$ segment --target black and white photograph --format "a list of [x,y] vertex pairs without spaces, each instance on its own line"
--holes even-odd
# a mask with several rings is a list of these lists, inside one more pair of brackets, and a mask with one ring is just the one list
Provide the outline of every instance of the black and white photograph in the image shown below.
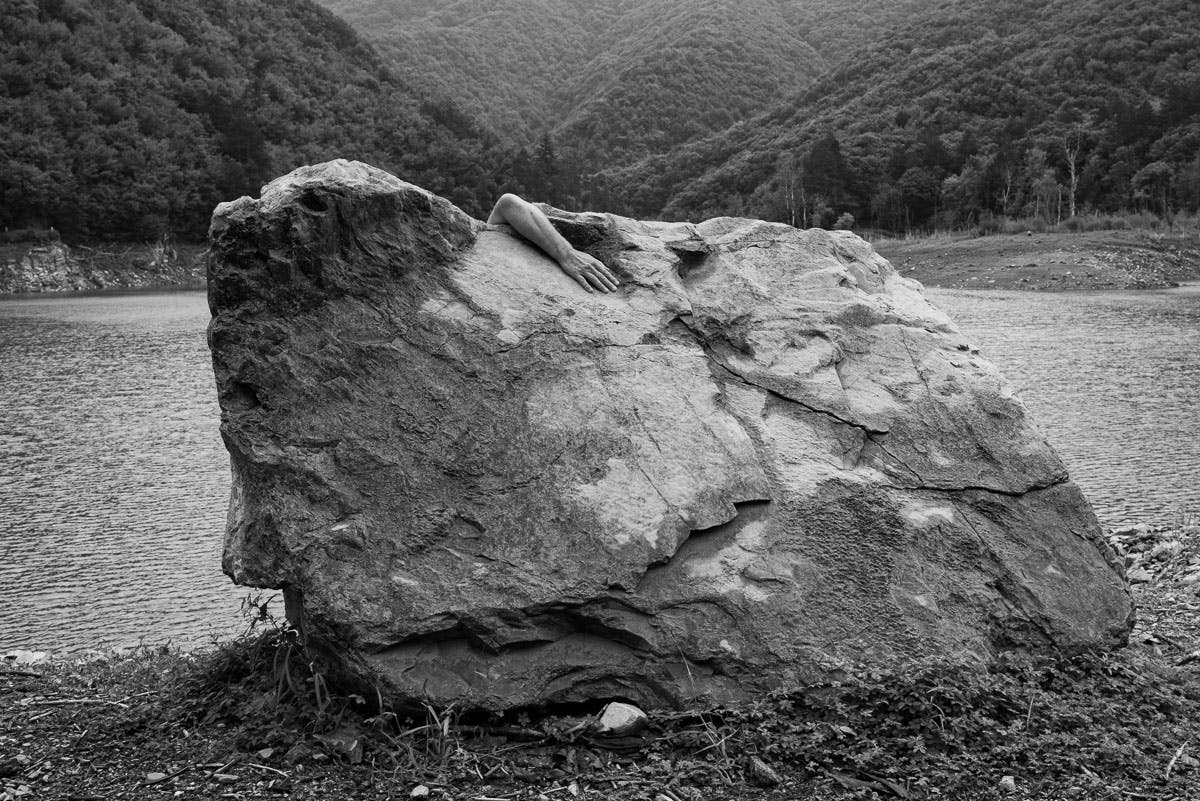
[[0,0],[0,801],[205,799],[347,801],[1197,801],[1200,797],[1200,2],[1184,0]]

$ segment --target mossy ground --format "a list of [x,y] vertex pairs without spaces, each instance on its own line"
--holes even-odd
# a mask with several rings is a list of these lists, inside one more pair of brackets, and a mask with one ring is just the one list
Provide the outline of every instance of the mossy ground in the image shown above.
[[0,674],[0,799],[403,799],[426,796],[432,799],[645,799],[649,801],[698,801],[702,799],[1200,799],[1200,637],[1196,583],[1187,583],[1200,531],[1150,528],[1121,535],[1125,558],[1155,576],[1135,586],[1143,617],[1128,650],[1040,660],[1009,658],[989,669],[933,661],[890,672],[865,670],[836,682],[767,698],[745,710],[706,708],[651,715],[651,727],[636,736],[606,739],[590,732],[591,709],[553,715],[474,718],[449,710],[379,711],[373,699],[335,691],[293,637],[277,630],[195,655],[152,649],[88,662],[7,669]]

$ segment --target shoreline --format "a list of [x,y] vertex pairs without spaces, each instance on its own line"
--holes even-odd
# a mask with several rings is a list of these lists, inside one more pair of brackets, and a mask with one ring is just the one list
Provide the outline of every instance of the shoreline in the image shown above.
[[[1130,645],[1117,651],[1038,657],[1015,655],[985,669],[943,657],[892,668],[854,670],[829,681],[778,692],[743,710],[718,707],[701,699],[684,710],[648,710],[648,727],[619,737],[597,730],[602,703],[492,717],[454,709],[376,708],[375,700],[338,687],[286,632],[272,631],[191,656],[156,648],[84,663],[0,668],[0,798],[139,799],[163,793],[192,798],[336,798],[358,801],[422,798],[443,801],[651,801],[713,801],[741,799],[805,801],[874,798],[1195,798],[1200,791],[1200,748],[1191,748],[1200,725],[1200,651],[1189,651],[1173,630],[1156,625],[1135,632]],[[1156,596],[1134,587],[1140,605],[1164,606]]]
[[984,290],[995,289],[1029,291],[1154,290],[1174,288],[1200,280],[1200,231],[1155,232],[1141,229],[1069,233],[996,234],[979,237],[967,235],[938,235],[908,239],[877,239],[872,243],[878,253],[889,261],[900,275],[915,279],[930,288]]
[[[1086,232],[971,235],[943,234],[901,239],[877,238],[870,243],[902,276],[914,279],[931,288],[981,290],[999,289],[1025,291],[1155,290],[1181,288],[1200,281],[1200,231],[1115,230]],[[71,246],[55,242],[0,244],[0,299],[124,291],[205,289],[205,245],[137,242]]]
[[[1178,584],[1197,598],[1197,611],[1200,611],[1200,511],[1185,510],[1176,512],[1171,522],[1105,524],[1101,526],[1104,538],[1114,553],[1113,559],[1120,561],[1130,587]],[[246,626],[248,631],[223,640],[216,632],[188,643],[167,635],[162,642],[149,642],[144,639],[137,644],[104,649],[71,649],[57,652],[13,647],[0,653],[0,676],[5,665],[81,665],[96,661],[135,658],[140,654],[166,651],[186,655],[202,654],[220,648],[245,636],[255,626]],[[282,618],[282,596],[272,596],[264,602],[255,602],[255,608],[270,608],[269,619]],[[1193,640],[1192,647],[1200,655],[1200,623],[1188,636]],[[249,593],[257,592],[252,587],[241,587]]]
[[69,245],[57,240],[4,244],[0,245],[0,298],[55,296],[116,291],[158,290],[203,288],[206,282],[205,263],[206,245],[175,243],[165,238],[155,242],[116,242],[93,246]]

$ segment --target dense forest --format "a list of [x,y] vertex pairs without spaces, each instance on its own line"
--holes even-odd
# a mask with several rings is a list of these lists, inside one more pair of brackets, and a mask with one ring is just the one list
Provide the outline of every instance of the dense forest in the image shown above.
[[0,228],[55,228],[69,239],[150,239],[164,232],[198,240],[215,203],[247,193],[297,165],[338,157],[363,159],[446,196],[478,217],[501,191],[515,191],[562,206],[675,219],[741,214],[805,225],[916,229],[995,226],[1011,218],[1067,221],[1085,214],[1140,210],[1165,218],[1200,208],[1200,6],[1192,0],[1064,0],[862,0],[849,9],[835,0],[447,0],[311,0],[110,0],[0,0]]
[[414,83],[427,83],[488,125],[517,151],[536,157],[543,174],[535,188],[539,196],[568,207],[598,202],[591,175],[650,156],[669,153],[689,141],[721,131],[798,93],[855,47],[873,39],[899,19],[935,0],[861,0],[849,8],[840,0],[532,0],[318,0],[362,31],[399,73]]
[[454,105],[400,82],[347,24],[313,2],[272,0],[106,0],[4,0],[0,78],[0,226],[6,229],[54,227],[69,239],[153,238],[166,231],[187,239],[202,238],[215,203],[253,193],[265,182],[301,164],[341,157],[367,160],[446,196],[478,215],[503,187],[521,186],[522,166]]
[[967,227],[993,229],[1010,217],[1058,222],[1089,213],[1144,211],[1167,219],[1200,206],[1200,6],[1192,0],[1072,0],[1050,5],[1033,0],[914,0],[847,4],[830,0],[758,0],[754,3],[600,0],[582,6],[565,0],[459,0],[437,4],[422,0],[321,0],[364,31],[407,77],[436,74],[448,97],[499,128],[532,143],[541,168],[536,188],[551,202],[675,220],[738,213],[804,225],[863,225],[892,230]]
[[807,225],[833,226],[839,218],[890,230],[981,225],[985,229],[1011,217],[1059,222],[1088,212],[1147,211],[1169,220],[1179,211],[1195,212],[1200,204],[1200,5],[1191,0],[1078,0],[1050,5],[1034,0],[966,0],[933,5],[851,55],[806,90],[755,119],[665,155],[595,171],[592,204],[634,214],[690,219],[720,214],[745,214]]

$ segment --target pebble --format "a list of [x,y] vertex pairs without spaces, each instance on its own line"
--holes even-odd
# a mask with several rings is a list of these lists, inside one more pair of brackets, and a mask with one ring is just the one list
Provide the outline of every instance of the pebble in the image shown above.
[[152,783],[158,783],[163,781],[167,778],[167,774],[159,772],[146,773],[145,782],[149,784]]
[[630,704],[619,702],[613,702],[608,704],[600,714],[597,724],[597,733],[602,735],[617,736],[622,736],[634,734],[646,726],[649,721],[648,716],[639,708]]
[[999,787],[1003,792],[1010,793],[1015,793],[1017,790],[1015,777],[1010,775],[1006,775],[999,781]]
[[34,666],[49,663],[51,656],[49,652],[18,649],[5,652],[3,659],[11,665],[19,665]]
[[410,798],[427,798],[430,794],[430,788],[424,784],[420,784],[413,788],[413,789],[410,793]]
[[1134,584],[1141,583],[1150,583],[1153,579],[1153,574],[1144,568],[1139,567],[1127,570],[1127,577],[1130,583]]
[[747,776],[753,783],[761,787],[769,787],[778,785],[782,783],[782,777],[772,768],[765,762],[757,756],[751,756],[748,761],[747,768]]

